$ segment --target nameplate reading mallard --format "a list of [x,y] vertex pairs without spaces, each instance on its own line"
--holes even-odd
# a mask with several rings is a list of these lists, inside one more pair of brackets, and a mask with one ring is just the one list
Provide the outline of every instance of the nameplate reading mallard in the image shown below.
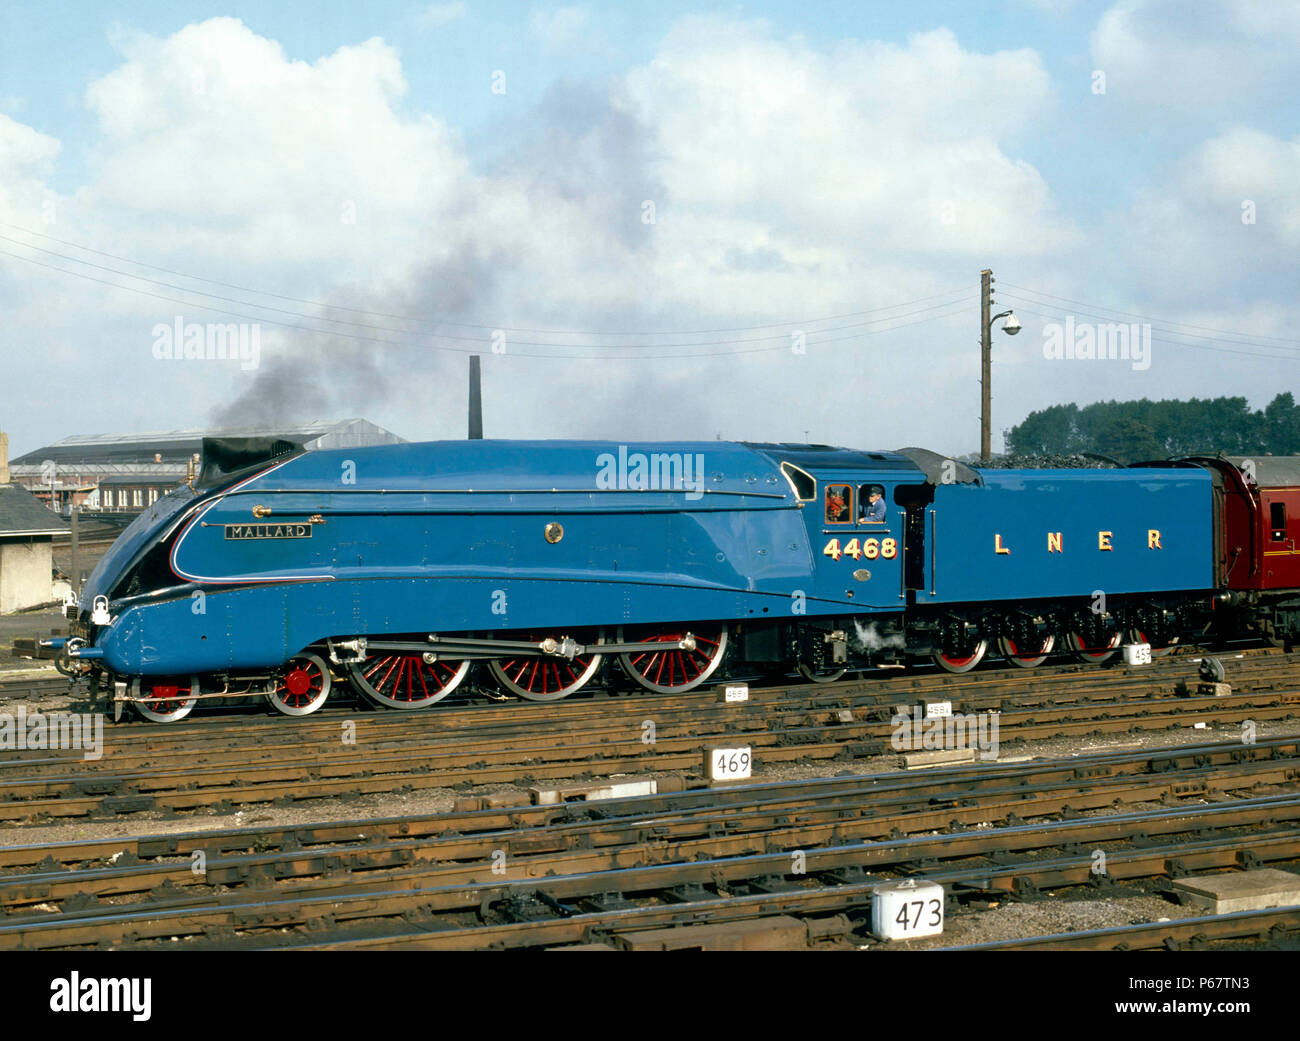
[[313,525],[309,523],[279,524],[226,524],[224,534],[225,540],[246,540],[311,538]]

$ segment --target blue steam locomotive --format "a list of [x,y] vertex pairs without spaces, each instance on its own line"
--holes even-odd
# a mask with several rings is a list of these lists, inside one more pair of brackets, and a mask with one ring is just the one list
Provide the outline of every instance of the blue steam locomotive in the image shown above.
[[631,682],[655,692],[687,691],[723,674],[798,673],[810,680],[832,680],[849,670],[927,657],[951,672],[971,669],[990,651],[1030,668],[1058,649],[1101,662],[1127,638],[1150,643],[1158,654],[1200,624],[1214,594],[1212,476],[1206,469],[1169,466],[1126,470],[978,470],[917,448],[885,453],[791,444],[456,441],[308,452],[286,440],[208,439],[198,480],[159,500],[128,528],[94,569],[74,613],[64,659],[151,721],[180,720],[205,698],[262,697],[288,716],[315,712],[340,678],[379,706],[422,709],[445,698],[471,674],[525,700],[556,701],[593,682]]

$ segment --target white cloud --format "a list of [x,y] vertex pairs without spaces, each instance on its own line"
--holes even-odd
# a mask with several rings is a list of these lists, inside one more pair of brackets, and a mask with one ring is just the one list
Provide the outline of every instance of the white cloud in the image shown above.
[[433,4],[423,10],[417,17],[417,24],[424,29],[434,29],[465,17],[467,13],[467,7],[463,0],[456,0],[456,2]]
[[[123,62],[85,91],[100,130],[88,181],[63,201],[57,235],[129,256],[237,283],[387,312],[433,314],[448,320],[561,328],[709,328],[865,310],[976,282],[980,266],[1049,265],[1079,247],[1081,237],[1036,169],[1017,155],[1016,140],[1055,112],[1052,88],[1039,56],[1026,48],[987,54],[967,49],[946,29],[916,35],[903,44],[855,40],[828,47],[777,35],[763,23],[699,17],[678,22],[646,64],[606,83],[563,93],[534,113],[515,146],[516,159],[490,171],[477,170],[438,113],[411,112],[397,50],[375,38],[307,63],[233,19],[215,18],[165,37],[123,40]],[[962,452],[976,443],[974,303],[956,319],[863,340],[762,354],[629,364],[489,357],[485,374],[490,433],[502,436],[748,436],[883,445],[918,442]],[[178,366],[163,371],[148,360],[149,329],[177,312],[176,305],[31,271],[7,278],[0,272],[0,294],[29,342],[53,340],[79,361],[78,377],[99,385],[113,416],[87,419],[88,427],[193,425],[248,389],[247,376]],[[379,349],[360,341],[305,340],[267,325],[262,344],[268,365],[293,343],[295,369],[259,399],[275,409],[319,408],[319,415],[363,413],[410,436],[460,436],[464,359],[415,350]],[[59,144],[18,125],[1,125],[28,158],[18,174],[0,164],[0,204],[20,185],[34,203],[40,199]],[[548,15],[553,42],[581,28],[583,13]],[[48,424],[50,438],[70,431],[33,407],[27,421]],[[291,380],[317,380],[321,406]],[[37,228],[31,210],[1,218]],[[964,407],[973,415],[955,432],[950,416]],[[641,221],[644,201],[655,202],[655,223]],[[356,205],[356,224],[340,219],[347,204]]]
[[1077,0],[1016,0],[1021,5],[1030,7],[1040,11],[1058,16],[1063,16],[1073,9],[1077,5]]
[[[287,59],[279,45],[255,34],[236,19],[220,18],[186,28],[163,40],[140,36],[127,45],[123,64],[88,87],[87,102],[99,119],[102,132],[94,180],[79,196],[89,212],[129,214],[161,233],[147,251],[152,252],[183,227],[191,254],[221,251],[267,271],[351,259],[380,272],[407,261],[423,235],[418,225],[433,219],[463,191],[468,175],[464,156],[441,120],[428,116],[409,118],[396,111],[407,88],[396,51],[376,38],[309,63]],[[346,223],[350,211],[356,212],[356,225]]]
[[588,20],[588,13],[586,9],[572,6],[566,6],[550,9],[535,9],[530,20],[532,32],[547,51],[562,51],[570,48],[580,41]]
[[61,150],[60,142],[12,119],[0,111],[0,189],[14,184],[17,180],[48,176]]
[[[1147,186],[1123,219],[1128,234],[1142,244],[1143,282],[1167,299],[1177,299],[1189,290],[1205,291],[1220,299],[1284,296],[1300,275],[1296,257],[1300,250],[1300,136],[1289,141],[1246,127],[1232,127],[1201,144],[1177,162],[1160,182]],[[1270,334],[1294,337],[1294,330],[1274,330]]]
[[1107,97],[1128,104],[1147,120],[1158,105],[1162,117],[1175,113],[1202,120],[1209,114],[1241,117],[1247,107],[1293,95],[1300,84],[1300,68],[1294,57],[1300,42],[1300,7],[1271,0],[1121,0],[1102,15],[1090,39],[1093,65],[1107,74]]
[[[1068,223],[1057,214],[1047,186],[1033,167],[1008,155],[1001,144],[1051,107],[1050,83],[1038,57],[1028,50],[981,56],[963,49],[946,29],[914,36],[906,46],[852,42],[825,53],[800,40],[776,41],[761,27],[693,18],[671,35],[651,65],[629,76],[629,90],[648,124],[658,128],[662,149],[662,175],[674,205],[690,216],[679,223],[700,229],[724,213],[747,221],[752,239],[758,230],[812,253],[869,254],[899,258],[937,251],[975,254],[993,249],[1057,250],[1074,238]],[[735,243],[724,236],[695,248],[718,250]]]

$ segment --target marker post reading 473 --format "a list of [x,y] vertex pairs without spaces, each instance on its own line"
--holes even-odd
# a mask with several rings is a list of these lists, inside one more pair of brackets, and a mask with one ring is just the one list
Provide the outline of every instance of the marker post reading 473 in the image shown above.
[[705,751],[705,769],[711,781],[743,780],[751,777],[753,762],[751,748],[747,746],[727,748],[713,748]]

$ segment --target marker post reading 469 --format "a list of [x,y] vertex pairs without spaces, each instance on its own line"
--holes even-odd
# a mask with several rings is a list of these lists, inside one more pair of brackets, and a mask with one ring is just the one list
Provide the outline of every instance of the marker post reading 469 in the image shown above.
[[892,559],[897,556],[898,544],[896,539],[889,537],[878,539],[873,537],[864,539],[853,537],[842,545],[839,538],[831,538],[823,549],[823,555],[828,556],[837,561],[844,557],[848,557],[854,560],[865,559]]
[[752,754],[749,746],[730,748],[713,748],[706,752],[706,766],[709,777],[714,781],[722,781],[750,779],[752,771]]

